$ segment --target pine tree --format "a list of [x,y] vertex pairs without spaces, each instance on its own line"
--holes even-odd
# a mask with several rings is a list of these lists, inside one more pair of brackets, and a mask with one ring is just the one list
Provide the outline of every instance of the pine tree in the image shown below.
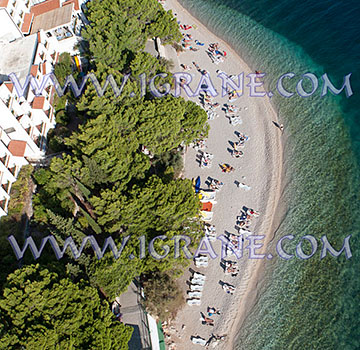
[[0,349],[17,349],[23,347],[30,350],[47,349],[117,349],[128,349],[127,344],[131,336],[132,329],[116,321],[107,304],[101,300],[96,290],[82,282],[73,284],[68,278],[60,278],[57,274],[46,269],[41,269],[39,265],[30,265],[17,271],[9,276],[0,301],[1,320],[0,325]]

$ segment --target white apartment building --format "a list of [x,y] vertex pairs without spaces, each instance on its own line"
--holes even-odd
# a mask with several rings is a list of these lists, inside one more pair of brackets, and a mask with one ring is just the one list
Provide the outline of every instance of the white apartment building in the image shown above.
[[0,43],[5,43],[23,37],[23,35],[20,29],[21,28],[18,28],[6,9],[4,8],[0,8]]
[[[2,36],[6,38],[10,41],[16,39],[19,35],[24,36],[34,34],[43,29],[49,39],[54,41],[53,44],[58,52],[69,52],[71,55],[78,54],[76,46],[81,40],[80,33],[82,28],[87,22],[86,18],[81,10],[82,0],[46,0],[42,2],[26,0],[0,0],[0,17],[5,19],[6,22],[0,22],[0,41],[2,40]],[[6,17],[2,12],[6,12],[9,18],[5,18]],[[9,35],[9,32],[14,35]]]
[[80,32],[84,24],[81,11],[77,0],[70,0],[60,3],[60,0],[49,0],[33,6],[30,10],[34,17],[31,27],[31,34],[37,33],[39,30],[43,30],[48,38],[53,41],[52,43],[58,52],[67,52],[72,55],[79,54],[76,46],[81,40]]
[[0,135],[0,217],[7,214],[11,186],[16,179],[21,167],[39,160],[45,155],[46,137],[49,130],[55,126],[54,111],[52,105],[54,89],[51,85],[47,86],[40,96],[35,96],[32,89],[27,89],[23,97],[19,97],[9,78],[9,73],[15,73],[22,86],[30,73],[41,83],[43,75],[52,71],[60,53],[65,52],[75,55],[79,53],[75,46],[81,39],[80,34],[81,28],[88,23],[81,9],[84,0],[0,0]]
[[[30,0],[0,0],[0,8],[5,8],[8,13],[17,27],[21,30],[21,28],[25,18],[25,14],[29,14],[30,10]],[[29,18],[29,15],[26,17]]]
[[55,121],[52,103],[54,88],[50,85],[43,91],[41,96],[35,96],[31,88],[26,89],[24,97],[19,97],[7,75],[14,72],[23,86],[28,74],[32,74],[40,83],[44,74],[50,72],[59,55],[52,47],[45,33],[42,31],[6,44],[0,44],[0,49],[3,53],[0,57],[0,216],[6,215],[7,211],[11,186],[16,179],[20,169],[23,165],[38,161],[45,155],[46,136],[50,128],[55,127]]

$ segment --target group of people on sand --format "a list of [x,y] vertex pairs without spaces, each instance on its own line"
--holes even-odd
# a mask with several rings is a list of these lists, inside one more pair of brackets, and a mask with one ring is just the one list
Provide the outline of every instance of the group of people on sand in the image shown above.
[[233,166],[232,166],[226,163],[222,163],[224,164],[219,164],[220,168],[221,168],[222,172],[226,173],[230,173],[236,170],[235,169]]
[[253,217],[258,217],[260,214],[252,209],[244,207],[243,208],[240,212],[239,216],[237,216],[237,225],[241,228],[249,228],[251,224],[251,221]]
[[213,63],[218,64],[224,61],[224,60],[227,56],[227,52],[223,50],[220,49],[219,44],[220,43],[210,43],[206,52],[212,61]]
[[216,307],[208,307],[207,310],[207,315],[210,317],[205,316],[201,311],[200,315],[201,314],[200,322],[201,320],[202,324],[207,325],[214,326],[214,322],[215,322],[213,318],[210,318],[215,315],[220,315],[220,310],[215,308]]
[[[202,43],[198,40],[194,40],[191,34],[187,33],[182,33],[183,37],[182,41],[181,41],[183,49],[188,49],[195,52],[199,50],[198,48],[194,46],[194,42],[196,46],[202,46],[205,44],[203,43]],[[180,29],[184,30],[188,30],[192,28],[193,27],[185,24],[184,25],[180,24]]]
[[201,158],[200,164],[201,168],[210,168],[212,164],[212,160],[214,156],[211,154],[207,152],[203,152]]
[[223,182],[220,181],[214,178],[212,178],[210,184],[209,183],[209,188],[212,190],[219,191],[222,187],[224,185]]
[[243,156],[244,154],[244,152],[239,148],[243,148],[245,146],[245,142],[250,139],[249,138],[249,137],[244,134],[240,133],[241,132],[236,132],[236,133],[238,137],[238,141],[232,142],[233,148],[232,153],[231,153],[234,158],[238,158]]
[[239,268],[237,262],[231,261],[226,261],[224,262],[225,270],[224,268],[226,276],[227,275],[232,275],[230,276],[235,277],[237,276],[239,272]]
[[228,283],[223,283],[222,286],[223,290],[228,294],[232,295],[234,294],[236,289],[235,286],[232,285]]
[[[191,341],[195,344],[198,344],[203,346],[207,349],[212,343],[214,348],[218,342],[223,341],[226,339],[226,334],[222,335],[211,333],[210,337],[207,341],[203,338],[197,335],[191,337]],[[221,314],[220,310],[214,307],[208,307],[207,310],[207,316],[206,316],[201,312],[201,316],[200,321],[201,321],[203,325],[212,326],[213,328],[215,321],[212,317]]]
[[193,344],[197,344],[203,346],[204,346],[207,350],[212,343],[213,345],[211,346],[216,347],[219,342],[225,340],[227,336],[226,334],[222,335],[219,335],[212,333],[209,339],[207,341],[203,338],[197,335],[191,337],[191,340]]
[[[196,52],[199,48],[205,45],[198,40],[194,39],[192,34],[188,32],[193,26],[179,23],[183,33],[182,47]],[[200,99],[201,106],[208,112],[208,119],[213,120],[214,110],[221,105],[209,94],[207,90],[203,90]],[[206,147],[205,140],[195,140],[193,147],[201,153],[200,160],[200,164],[201,168],[210,168],[214,156],[204,150]],[[249,228],[252,218],[260,214],[252,209],[244,207],[237,218],[237,223],[240,229],[244,232]],[[217,64],[223,61],[227,56],[227,52],[221,49],[219,43],[215,42],[210,44],[206,51],[213,63]],[[232,143],[233,149],[231,153],[234,158],[242,157],[244,153],[243,148],[250,137],[240,132],[235,132],[238,139]],[[236,114],[240,108],[233,103],[238,97],[238,91],[232,90],[228,90],[228,96],[229,102],[223,106],[227,117],[232,116],[236,119]],[[197,335],[191,337],[192,344],[199,344],[207,348],[212,344],[225,340],[226,335],[219,335],[211,333],[210,337],[207,341],[203,338]],[[221,313],[219,309],[208,306],[206,314],[201,313],[201,323],[207,326],[214,327],[217,315]],[[191,280],[197,289],[192,288],[189,292],[193,300],[197,300],[202,292],[204,276],[198,273]],[[224,272],[227,277],[236,277],[239,272],[238,262],[230,261],[224,261]],[[192,65],[183,63],[181,64],[182,70],[187,71],[196,69],[201,75],[207,75],[208,71],[200,66],[196,61],[192,61]],[[212,177],[208,184],[210,190],[218,191],[223,187],[223,182]],[[230,283],[219,281],[225,293],[232,295],[236,292],[236,287]],[[212,239],[216,238],[215,226],[207,223],[204,230],[205,235]],[[223,173],[231,173],[235,171],[235,167],[225,162],[218,165]],[[229,237],[229,241],[236,247],[240,240],[234,235]],[[233,120],[233,125],[242,124],[242,120]],[[250,189],[251,188],[241,183],[238,187]],[[185,78],[180,83],[185,84]],[[190,305],[200,305],[198,302]],[[217,70],[218,74],[223,71]],[[200,277],[203,279],[201,282]]]

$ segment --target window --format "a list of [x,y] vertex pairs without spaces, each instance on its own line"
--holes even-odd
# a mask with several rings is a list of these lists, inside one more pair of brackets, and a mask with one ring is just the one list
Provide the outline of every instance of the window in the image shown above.
[[7,133],[8,134],[16,131],[15,128],[11,127],[10,128],[4,129],[5,133]]

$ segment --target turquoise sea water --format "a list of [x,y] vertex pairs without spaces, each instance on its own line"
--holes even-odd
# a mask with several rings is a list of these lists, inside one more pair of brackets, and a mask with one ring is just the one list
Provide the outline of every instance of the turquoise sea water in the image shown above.
[[[349,1],[311,0],[300,2],[292,0],[271,1],[267,0],[181,0],[183,6],[226,41],[241,55],[254,71],[258,70],[267,73],[266,83],[269,90],[275,91],[275,83],[280,75],[291,71],[299,76],[310,71],[318,76],[327,73],[334,84],[339,87],[345,75],[352,73],[351,82],[354,95],[347,99],[344,93],[336,97],[329,95],[320,99],[320,89],[310,98],[293,97],[288,99],[275,94],[272,101],[285,127],[284,150],[285,173],[281,202],[286,204],[286,213],[276,232],[276,238],[269,250],[274,253],[276,240],[287,234],[294,234],[296,244],[303,235],[312,235],[318,239],[325,234],[333,246],[340,250],[344,238],[351,234],[350,244],[353,255],[351,259],[327,257],[320,261],[320,249],[311,259],[304,261],[295,258],[288,261],[277,258],[266,262],[266,276],[262,281],[258,301],[238,333],[236,349],[259,350],[265,349],[278,350],[288,349],[315,350],[360,350],[360,256],[359,252],[360,222],[359,192],[360,188],[360,118],[358,108],[360,104],[360,25],[360,1]],[[295,252],[295,244],[289,244],[285,246],[289,252]],[[287,88],[295,90],[294,83],[288,83]]]

